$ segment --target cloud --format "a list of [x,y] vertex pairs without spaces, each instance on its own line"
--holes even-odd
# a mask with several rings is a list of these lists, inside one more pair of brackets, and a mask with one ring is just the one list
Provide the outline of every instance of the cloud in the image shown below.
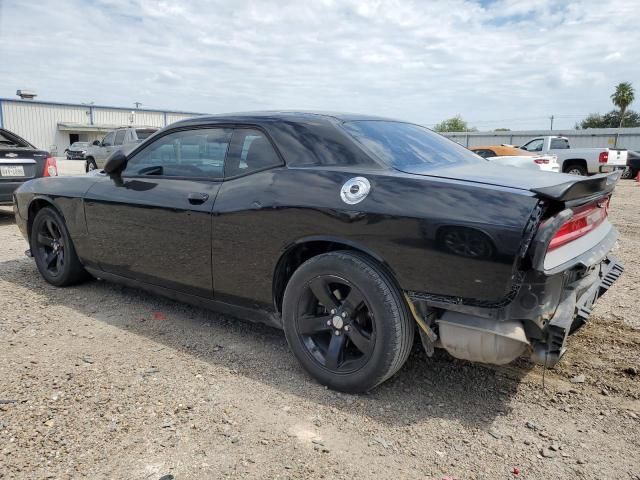
[[533,128],[546,126],[548,115],[564,115],[555,124],[570,128],[580,114],[611,109],[609,96],[616,82],[640,79],[640,31],[629,27],[629,19],[640,17],[638,0],[582,1],[543,0],[447,1],[354,0],[302,2],[291,0],[229,1],[73,0],[4,0],[0,5],[0,96],[12,97],[17,89],[29,85],[44,99],[75,102],[83,101],[128,106],[137,100],[150,107],[209,112],[290,108],[353,111],[390,116],[430,125],[458,113],[482,128]]

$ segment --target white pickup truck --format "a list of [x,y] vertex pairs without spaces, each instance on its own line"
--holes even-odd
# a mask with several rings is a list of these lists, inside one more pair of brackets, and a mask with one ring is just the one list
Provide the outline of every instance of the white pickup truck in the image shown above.
[[626,168],[627,154],[626,150],[603,148],[571,148],[567,138],[559,136],[545,136],[531,139],[518,148],[531,152],[556,155],[561,172],[583,176],[600,173],[610,172],[614,170]]

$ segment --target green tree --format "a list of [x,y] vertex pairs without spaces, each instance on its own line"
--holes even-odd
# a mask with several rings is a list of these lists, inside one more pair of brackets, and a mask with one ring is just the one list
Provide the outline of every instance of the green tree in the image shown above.
[[[618,128],[620,125],[620,110],[611,110],[611,111],[603,115],[597,113],[593,113],[589,115],[575,126],[576,129],[599,128]],[[640,113],[631,110],[628,110],[625,114],[625,125],[628,127],[640,127]]]
[[477,129],[473,127],[469,127],[466,121],[465,122],[460,115],[447,119],[438,124],[433,129],[438,132],[458,132],[477,131]]
[[616,87],[615,92],[611,96],[612,103],[619,109],[620,113],[620,120],[619,127],[622,127],[626,111],[629,105],[633,102],[634,98],[634,90],[630,82],[620,82]]

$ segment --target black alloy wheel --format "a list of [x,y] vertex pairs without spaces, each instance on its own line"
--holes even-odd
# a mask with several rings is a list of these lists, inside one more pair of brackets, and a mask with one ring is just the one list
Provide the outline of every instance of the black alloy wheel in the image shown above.
[[282,310],[283,327],[289,346],[305,370],[323,385],[345,392],[366,392],[389,378],[400,369],[408,357],[413,342],[415,326],[402,293],[385,269],[373,259],[359,252],[349,251],[336,251],[316,256],[306,261],[294,272],[285,289]]
[[59,227],[50,215],[42,222],[40,222],[38,230],[36,233],[36,250],[35,254],[39,256],[49,275],[56,277],[62,274],[64,269],[65,255],[65,242]]
[[311,280],[307,285],[304,293],[299,300],[299,314],[296,318],[296,330],[309,355],[321,366],[334,374],[350,373],[360,369],[369,360],[375,345],[375,324],[371,317],[371,310],[360,290],[345,279],[332,275],[321,275]]
[[64,286],[76,284],[89,277],[77,256],[63,218],[53,207],[45,207],[38,211],[32,223],[30,238],[30,247],[38,269],[43,278],[49,283],[56,286]]

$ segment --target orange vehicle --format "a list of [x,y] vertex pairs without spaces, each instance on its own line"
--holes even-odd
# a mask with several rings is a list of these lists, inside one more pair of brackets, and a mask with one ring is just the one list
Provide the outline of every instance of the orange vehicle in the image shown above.
[[492,162],[513,167],[535,169],[546,171],[557,172],[560,170],[556,155],[547,155],[526,151],[513,146],[502,144],[504,145],[482,146],[476,146],[468,148],[478,155]]
[[476,146],[468,148],[475,153],[485,158],[491,157],[506,156],[536,156],[535,154],[512,146],[502,145],[495,145],[491,146]]

